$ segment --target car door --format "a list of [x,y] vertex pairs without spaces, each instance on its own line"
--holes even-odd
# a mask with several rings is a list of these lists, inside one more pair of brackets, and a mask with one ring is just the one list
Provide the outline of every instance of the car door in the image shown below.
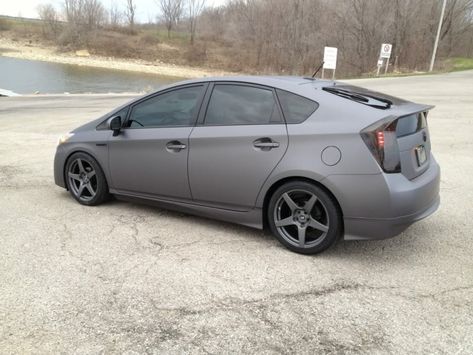
[[112,189],[119,193],[130,194],[148,195],[152,197],[167,197],[181,199],[191,199],[187,171],[187,163],[189,148],[189,136],[196,119],[207,86],[202,84],[171,89],[144,99],[132,105],[120,134],[109,139],[109,162],[112,184]]
[[247,210],[252,208],[263,184],[285,153],[288,143],[287,132],[273,88],[247,84],[231,83],[214,83],[209,89],[206,111],[201,113],[198,124],[190,135],[189,177],[193,199],[196,201],[237,210]]

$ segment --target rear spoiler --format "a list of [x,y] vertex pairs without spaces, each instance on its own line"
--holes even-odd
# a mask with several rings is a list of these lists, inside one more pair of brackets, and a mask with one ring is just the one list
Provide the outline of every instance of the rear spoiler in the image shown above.
[[399,116],[425,111],[432,109],[435,106],[419,104],[412,102],[393,96],[383,93],[370,90],[365,88],[342,83],[336,83],[333,84],[335,85],[322,87],[322,90],[349,100],[378,109],[385,110],[391,115],[392,114]]
[[431,110],[436,107],[433,105],[420,104],[412,102],[407,102],[405,103],[400,105],[392,106],[390,110],[389,111],[390,116],[400,117],[413,114],[422,112],[426,112]]

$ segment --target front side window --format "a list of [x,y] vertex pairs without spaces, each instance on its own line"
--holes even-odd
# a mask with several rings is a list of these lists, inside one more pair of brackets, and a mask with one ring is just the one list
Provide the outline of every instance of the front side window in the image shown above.
[[280,123],[280,116],[272,90],[248,86],[225,84],[218,84],[214,86],[211,97],[209,102],[205,119],[205,125],[259,125],[273,123]]
[[203,90],[203,86],[195,86],[175,90],[155,96],[137,104],[133,107],[128,120],[128,127],[133,128],[146,128],[172,126],[189,126],[193,124],[194,119],[199,101]]

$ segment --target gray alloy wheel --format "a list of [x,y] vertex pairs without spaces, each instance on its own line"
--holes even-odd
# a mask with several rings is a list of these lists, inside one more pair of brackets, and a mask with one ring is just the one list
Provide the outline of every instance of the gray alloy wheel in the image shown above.
[[93,200],[97,193],[97,177],[96,172],[93,167],[91,163],[87,161],[80,158],[76,158],[69,166],[67,176],[69,180],[69,186],[73,194],[80,200],[85,202]]
[[68,160],[65,170],[65,176],[68,188],[71,194],[79,203],[90,206],[99,204],[107,200],[109,196],[107,183],[103,172],[96,160],[87,154],[79,152],[80,153],[74,153]]
[[273,233],[286,246],[290,249],[305,254],[313,254],[324,250],[334,243],[339,237],[341,233],[341,215],[337,206],[332,199],[323,189],[306,182],[299,182],[295,181],[286,184],[277,189],[270,200],[268,211],[269,224]]

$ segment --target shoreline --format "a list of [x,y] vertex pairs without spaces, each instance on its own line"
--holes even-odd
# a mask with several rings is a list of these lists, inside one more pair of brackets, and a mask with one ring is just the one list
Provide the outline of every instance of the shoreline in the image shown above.
[[80,56],[73,52],[58,53],[54,47],[41,47],[21,41],[15,41],[5,38],[0,38],[0,56],[21,59],[82,66],[151,74],[182,79],[189,79],[202,77],[235,75],[236,73],[227,72],[222,70],[215,70],[207,68],[192,67],[160,62],[153,62],[137,59],[128,59],[90,55]]

